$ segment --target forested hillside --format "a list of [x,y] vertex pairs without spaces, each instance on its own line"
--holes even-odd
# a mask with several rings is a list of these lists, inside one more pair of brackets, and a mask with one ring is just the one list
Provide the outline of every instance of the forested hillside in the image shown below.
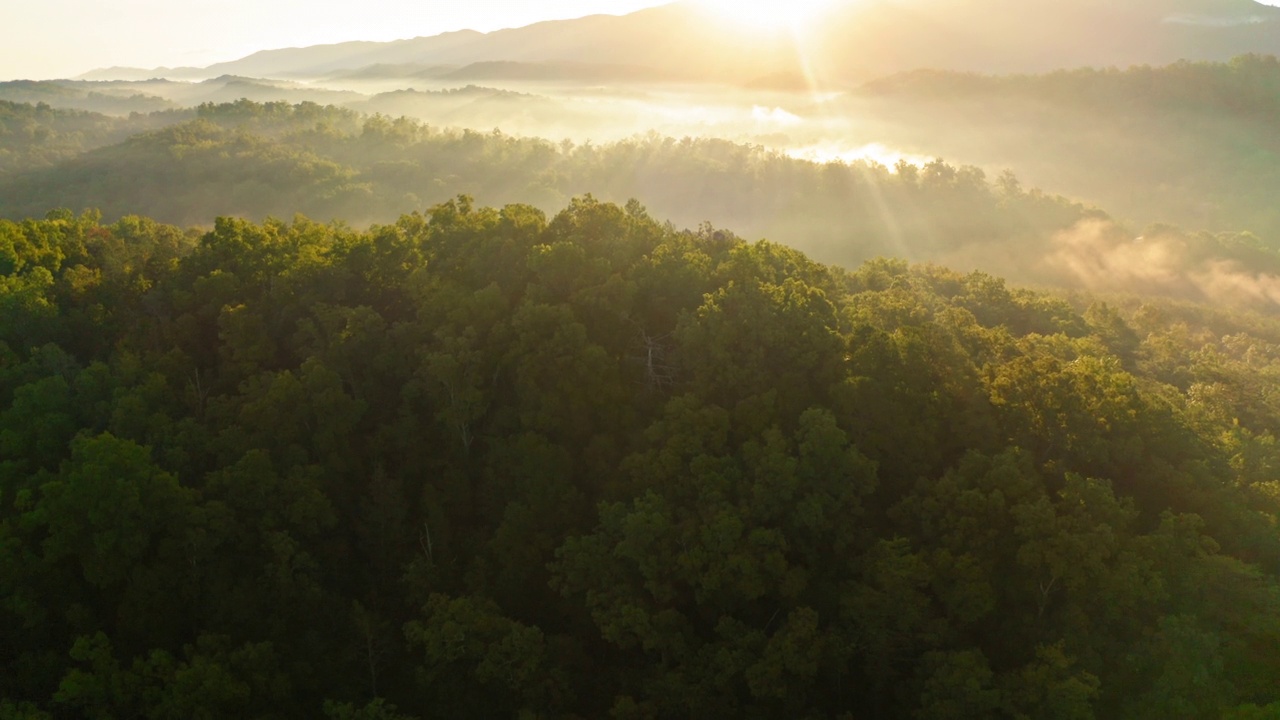
[[93,149],[118,143],[133,135],[171,125],[191,117],[192,113],[165,112],[121,118],[111,117],[96,113],[54,108],[46,104],[17,103],[0,100],[0,183],[8,175],[23,171],[49,167]]
[[[978,168],[935,160],[920,167],[903,162],[892,168],[868,161],[823,164],[791,158],[759,146],[712,139],[673,139],[654,134],[602,146],[516,137],[497,132],[442,130],[410,120],[317,105],[243,102],[196,107],[193,118],[49,166],[0,176],[0,218],[41,217],[50,206],[100,209],[110,222],[134,212],[182,226],[206,224],[215,216],[290,217],[295,213],[359,225],[393,221],[403,209],[428,207],[459,191],[471,193],[483,204],[528,203],[552,213],[576,195],[589,192],[614,203],[637,197],[657,216],[683,227],[732,224],[744,237],[780,239],[822,261],[852,266],[879,255],[986,271],[1041,285],[1127,291],[1266,308],[1280,304],[1280,242],[1274,234],[1188,232],[1165,225],[1136,230],[1110,219],[1104,212],[1023,186],[1010,171],[991,178]],[[48,152],[57,152],[60,135],[49,135]],[[156,122],[156,116],[135,116],[129,123]],[[8,147],[32,147],[26,140],[14,139]]]
[[1055,100],[1064,108],[1087,106],[1114,114],[1133,113],[1144,114],[1152,110],[1211,117],[1221,116],[1225,111],[1232,115],[1260,119],[1280,113],[1280,61],[1274,56],[1243,55],[1225,63],[1181,61],[1164,67],[1137,66],[1126,69],[1110,68],[1083,68],[1057,71],[1039,75],[989,75],[932,70],[919,70],[892,76],[863,85],[865,90],[878,95],[907,95],[918,99],[927,98],[942,99],[979,95],[989,99],[1000,96],[1036,100]]
[[242,102],[198,107],[198,119],[134,137],[49,168],[0,176],[0,218],[40,217],[50,206],[99,209],[112,220],[135,211],[186,227],[219,215],[290,217],[295,212],[359,224],[393,221],[404,207],[427,207],[460,190],[497,205],[523,200],[551,212],[575,195],[589,191],[618,202],[640,196],[663,217],[685,226],[736,219],[748,235],[782,237],[829,260],[853,263],[881,254],[920,256],[986,242],[1011,244],[1051,235],[1094,213],[1059,198],[1021,191],[1012,177],[992,184],[979,169],[936,162],[921,170],[905,164],[897,171],[872,163],[822,165],[790,158],[761,147],[711,139],[673,139],[654,135],[609,145],[558,143],[491,132],[440,130],[405,118],[367,117],[331,106]]
[[[957,234],[952,226],[970,219],[929,194],[904,204],[891,178],[855,158],[877,158],[890,167],[902,156],[919,165],[941,156],[956,170],[981,167],[989,183],[1010,170],[1028,187],[1102,209],[1133,227],[1133,237],[1151,223],[1174,223],[1190,231],[1249,232],[1280,243],[1280,133],[1274,132],[1280,107],[1280,64],[1274,56],[1241,55],[1227,62],[1177,62],[1170,65],[1067,69],[1031,75],[983,75],[924,69],[854,85],[828,77],[781,70],[744,87],[711,84],[677,85],[649,80],[592,80],[585,65],[566,68],[586,75],[561,81],[496,77],[559,67],[496,62],[455,71],[424,65],[375,66],[312,84],[224,76],[193,83],[167,81],[0,83],[0,99],[118,112],[152,109],[156,100],[185,108],[116,119],[7,107],[22,116],[16,132],[1,133],[0,179],[0,217],[39,216],[51,206],[102,207],[109,218],[136,212],[184,225],[222,214],[337,217],[356,223],[391,221],[406,208],[423,209],[463,191],[486,203],[531,202],[550,213],[584,191],[621,203],[633,196],[676,224],[729,223],[749,237],[784,237],[825,261],[856,263],[883,252],[965,265],[968,260],[917,253],[916,236],[931,232],[944,247],[1002,237],[1017,216],[1028,216],[1038,238],[1051,235],[1061,218],[1049,207],[1013,207],[995,228],[979,222]],[[863,219],[883,213],[869,185],[887,185],[885,205],[901,219],[948,212],[951,218],[928,218],[921,228],[906,227],[905,249],[886,245],[850,254],[840,228],[885,239],[888,227],[862,233]],[[158,201],[147,169],[137,190],[111,177],[129,177],[148,151],[166,159],[163,181],[204,200],[169,206]],[[164,133],[134,138],[128,149],[110,148],[130,136],[192,120],[197,116],[212,124],[186,130],[206,153],[183,150],[189,141]],[[421,127],[365,139],[362,124],[376,113],[433,129],[429,139]],[[252,112],[272,119],[248,129],[252,150],[227,137],[228,118]],[[510,155],[510,143],[540,148],[514,168],[475,167]],[[89,131],[82,141],[65,136],[67,122],[132,129],[129,133]],[[475,152],[460,154],[443,140],[465,132],[449,128],[473,128]],[[271,156],[270,187],[253,187],[263,153]],[[852,169],[790,161],[791,157],[853,160]],[[232,176],[238,166],[252,192],[237,198]],[[297,109],[298,122],[285,121],[282,101]],[[206,167],[226,154],[225,168]],[[704,138],[730,138],[743,148]],[[74,149],[99,151],[77,159]],[[507,140],[487,138],[498,127]],[[348,110],[367,114],[351,123]],[[377,200],[357,198],[366,188]],[[280,165],[298,166],[280,177]]]
[[984,162],[1015,168],[1030,182],[1076,197],[1087,197],[1120,217],[1140,223],[1173,222],[1194,229],[1249,231],[1280,239],[1280,205],[1273,201],[1280,191],[1280,135],[1275,130],[1280,113],[1280,63],[1275,56],[1245,55],[1225,63],[1174,63],[1169,66],[1062,70],[1039,75],[982,75],[926,70],[902,74],[867,84],[858,95],[873,100],[873,105],[853,107],[884,118],[884,142],[955,156],[984,158]]
[[[527,204],[488,209],[464,197],[360,231],[346,224],[218,219],[205,231],[186,231],[133,215],[105,225],[92,213],[0,224],[0,718],[670,718],[1266,718],[1280,713],[1280,446],[1280,325],[1272,316],[1159,300],[1103,300],[1020,291],[994,276],[881,259],[844,271],[772,242],[748,243],[708,225],[693,233],[655,222],[642,207],[577,198],[551,218]],[[84,191],[122,193],[169,187],[176,212],[191,213],[233,159],[266,174],[247,203],[300,174],[335,195],[392,203],[360,184],[433,169],[436,154],[499,152],[511,181],[501,191],[548,201],[521,173],[549,154],[580,168],[644,148],[660,160],[665,142],[583,150],[481,135],[434,136],[411,124],[366,125],[359,135],[308,129],[336,159],[308,155],[252,124],[235,131],[208,119],[137,140],[83,162]],[[747,170],[803,186],[813,177],[842,183],[862,172],[795,164],[708,142],[755,165],[722,165],[724,187]],[[982,179],[941,164],[923,172],[913,193],[961,193],[975,209],[1004,207]],[[150,157],[157,180],[89,172],[114,154]],[[346,158],[369,155],[372,180],[347,175]],[[906,192],[902,173],[874,187]],[[1080,210],[1036,197],[1056,214]]]

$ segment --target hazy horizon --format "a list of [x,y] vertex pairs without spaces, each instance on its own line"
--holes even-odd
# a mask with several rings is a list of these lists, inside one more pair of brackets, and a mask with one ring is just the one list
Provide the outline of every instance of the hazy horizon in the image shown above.
[[356,5],[330,2],[306,3],[299,0],[194,0],[189,3],[167,5],[151,0],[128,0],[107,4],[73,0],[52,0],[13,7],[8,12],[9,42],[0,47],[0,80],[71,78],[96,69],[117,66],[148,68],[208,65],[233,60],[264,50],[357,41],[390,41],[463,30],[486,32],[551,20],[576,18],[596,14],[620,15],[668,3],[672,0],[552,0],[540,3],[506,0],[475,0],[469,3],[411,2],[404,0],[374,0]]
[[[107,5],[79,0],[54,0],[12,8],[9,14],[10,41],[0,48],[0,80],[73,78],[94,70],[118,66],[148,69],[162,67],[199,67],[236,60],[260,51],[358,41],[385,42],[463,30],[489,32],[552,20],[577,18],[595,14],[623,15],[650,7],[672,4],[673,0],[555,0],[536,4],[506,0],[479,0],[469,3],[410,3],[405,0],[376,0],[356,6],[333,3],[303,3],[299,0],[196,2],[170,6],[151,0],[125,0]],[[775,11],[752,11],[741,17],[771,16]],[[1260,4],[1280,6],[1280,0],[1254,0]],[[796,3],[774,3],[790,8]]]

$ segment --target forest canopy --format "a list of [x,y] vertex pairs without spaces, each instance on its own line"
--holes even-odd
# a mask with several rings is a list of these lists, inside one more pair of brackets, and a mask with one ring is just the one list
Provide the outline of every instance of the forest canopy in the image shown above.
[[[1280,183],[1280,61],[1252,54],[1229,61],[1007,75],[917,70],[857,85],[800,71],[679,85],[670,71],[574,62],[334,65],[312,83],[226,74],[199,80],[0,82],[0,720],[69,718],[414,720],[420,718],[988,718],[1280,719]],[[234,70],[375,49],[358,44],[260,54],[222,69]],[[1081,17],[1104,8],[1021,4],[1017,17]],[[1160,23],[1161,35],[1229,37],[1257,28],[1191,28]]]
[[[654,220],[642,205],[575,197],[551,217],[531,205],[483,206],[465,195],[360,231],[345,223],[220,218],[196,231],[129,214],[106,224],[93,212],[0,223],[0,648],[0,718],[185,717],[333,718],[518,717],[1259,718],[1280,712],[1280,483],[1276,483],[1280,325],[1273,316],[1159,299],[1102,298],[1024,291],[992,275],[882,258],[845,270],[770,241],[748,242],[710,224],[688,232]],[[272,159],[273,145],[205,119],[114,150],[216,158],[219,148]],[[556,147],[481,135],[422,140],[420,127],[394,124],[326,143],[389,143],[388,158],[429,142],[504,153],[511,167]],[[330,188],[346,188],[342,167],[306,160]],[[946,191],[982,197],[990,187],[949,177]],[[288,154],[276,166],[285,178],[304,161]]]

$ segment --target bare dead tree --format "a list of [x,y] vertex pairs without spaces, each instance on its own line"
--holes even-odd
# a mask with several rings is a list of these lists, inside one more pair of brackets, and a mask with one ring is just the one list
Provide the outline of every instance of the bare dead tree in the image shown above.
[[672,385],[675,379],[676,369],[668,360],[669,345],[666,341],[670,338],[670,334],[655,336],[649,334],[644,328],[638,327],[638,351],[628,359],[641,365],[644,370],[644,384],[646,389],[653,390],[666,388]]
[[207,401],[208,391],[202,385],[199,367],[195,367],[188,381],[188,387],[194,394],[197,403],[196,412],[196,416],[199,418],[203,417]]
[[424,518],[422,531],[419,534],[419,546],[423,554],[430,564],[434,565],[434,560],[433,545],[428,521]]
[[1054,588],[1058,579],[1058,575],[1054,572],[1047,583],[1043,581],[1039,583],[1039,588],[1041,595],[1038,601],[1038,607],[1037,620],[1041,619],[1046,611],[1050,599],[1050,595]]
[[387,653],[386,630],[385,623],[358,601],[353,603],[353,618],[359,632],[360,643],[357,653],[367,668],[370,692],[373,697],[378,697],[378,689],[379,667],[383,658]]

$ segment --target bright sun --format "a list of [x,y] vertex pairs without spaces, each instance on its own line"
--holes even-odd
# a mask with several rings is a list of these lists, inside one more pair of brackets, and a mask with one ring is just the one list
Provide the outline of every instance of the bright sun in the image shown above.
[[825,10],[841,1],[839,0],[698,0],[701,5],[724,19],[755,29],[766,29],[796,28],[810,24]]

